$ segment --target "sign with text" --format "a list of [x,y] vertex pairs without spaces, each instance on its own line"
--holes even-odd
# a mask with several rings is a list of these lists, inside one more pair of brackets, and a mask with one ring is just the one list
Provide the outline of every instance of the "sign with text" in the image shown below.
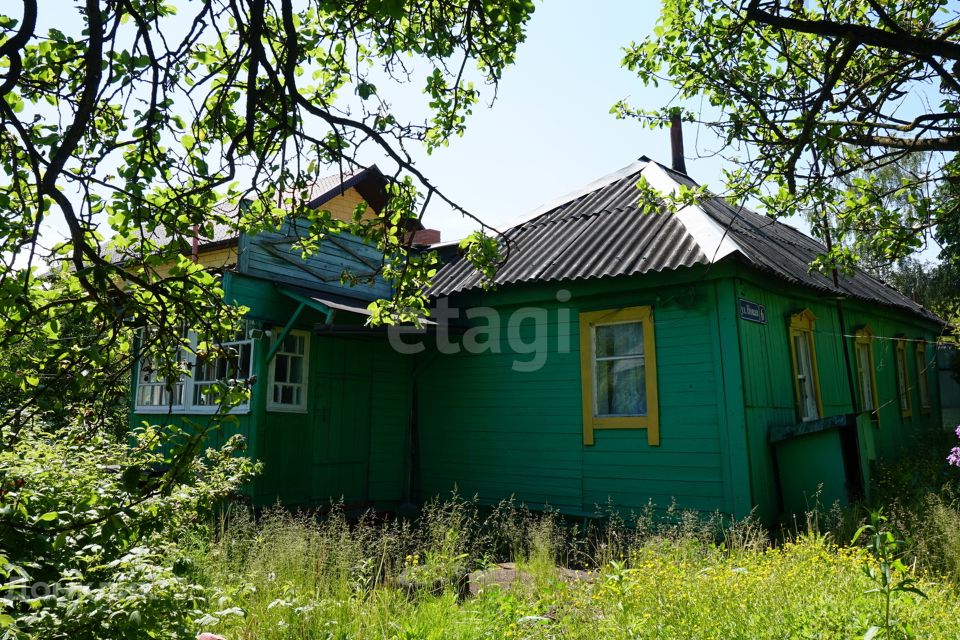
[[758,303],[741,298],[739,300],[739,308],[740,318],[747,321],[763,324],[767,323],[765,307]]

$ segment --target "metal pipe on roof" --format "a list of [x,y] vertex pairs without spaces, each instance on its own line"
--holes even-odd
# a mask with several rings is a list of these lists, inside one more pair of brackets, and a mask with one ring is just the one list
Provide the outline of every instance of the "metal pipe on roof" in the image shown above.
[[686,174],[683,140],[681,115],[679,109],[674,109],[671,114],[670,129],[670,133],[672,156],[672,169],[677,172]]

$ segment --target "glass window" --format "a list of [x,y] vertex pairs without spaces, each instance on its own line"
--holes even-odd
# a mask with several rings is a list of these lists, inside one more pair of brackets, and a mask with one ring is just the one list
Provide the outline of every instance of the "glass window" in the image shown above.
[[854,353],[856,365],[858,390],[861,403],[861,410],[873,412],[875,418],[878,405],[874,359],[872,349],[873,332],[870,327],[866,326],[857,330],[855,337],[855,348]]
[[902,417],[908,417],[912,415],[912,406],[909,381],[908,362],[906,354],[906,339],[897,339],[895,349],[896,375],[898,398]]
[[[154,330],[142,331],[141,347],[145,352],[139,363],[136,396],[136,410],[162,409],[178,412],[212,412],[219,409],[224,400],[215,392],[219,383],[235,384],[247,382],[253,375],[254,347],[244,324],[223,341],[202,341],[194,331],[186,332],[187,337],[177,353],[177,359],[181,372],[175,384],[167,383],[171,373],[162,371],[161,363],[169,360],[159,356],[150,340]],[[232,408],[236,410],[248,408],[248,400]]]
[[813,336],[813,329],[816,318],[808,309],[793,315],[790,320],[790,344],[792,361],[795,393],[799,418],[803,421],[815,420],[822,417],[822,406]]
[[931,363],[926,356],[926,342],[920,341],[917,345],[916,356],[918,383],[921,410],[925,413],[929,413],[931,406],[931,401],[929,389],[929,368]]
[[219,404],[214,385],[219,382],[234,384],[247,381],[252,376],[252,362],[253,344],[251,340],[241,340],[212,345],[209,351],[197,354],[193,374],[193,389],[192,404],[199,406],[214,406]]
[[181,347],[172,347],[176,351],[168,355],[157,352],[161,348],[155,327],[140,331],[140,346],[141,354],[138,362],[135,401],[136,408],[160,408],[168,410],[181,409],[184,403],[184,391],[185,371],[188,365],[185,350]]
[[307,406],[307,378],[309,351],[309,334],[301,331],[290,331],[284,338],[271,363],[270,374],[270,387],[267,408],[271,410],[305,411]]
[[647,429],[647,444],[654,446],[659,445],[659,431],[652,307],[631,307],[621,309],[580,313],[580,338],[584,444],[594,444],[594,431],[600,429]]
[[595,416],[627,415],[632,416],[646,415],[646,403],[643,342],[643,327],[641,322],[603,325],[594,327],[595,354],[594,358],[595,402]]

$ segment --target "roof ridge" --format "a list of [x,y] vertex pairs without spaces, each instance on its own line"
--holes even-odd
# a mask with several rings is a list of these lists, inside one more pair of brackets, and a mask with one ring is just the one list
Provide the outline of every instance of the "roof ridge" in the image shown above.
[[[542,219],[549,213],[556,211],[559,207],[546,212],[542,215],[538,216],[533,219],[506,230],[511,231],[520,227],[531,228],[535,228],[559,224],[567,220],[587,218],[616,213],[623,211],[628,211],[637,207],[617,206],[612,206],[586,212],[578,213],[575,215],[546,219]],[[578,198],[572,202],[582,198]]]
[[644,155],[638,160],[618,170],[600,177],[581,187],[564,195],[544,203],[499,228],[500,232],[505,232],[530,222],[560,207],[575,201],[633,174],[641,172],[650,162]]
[[[698,204],[691,204],[672,214],[684,227],[697,244],[710,263],[718,262],[732,253],[746,254],[730,233],[730,226],[724,226]],[[650,162],[641,174],[653,188],[662,193],[677,191],[682,185],[670,173],[676,173],[655,162]]]

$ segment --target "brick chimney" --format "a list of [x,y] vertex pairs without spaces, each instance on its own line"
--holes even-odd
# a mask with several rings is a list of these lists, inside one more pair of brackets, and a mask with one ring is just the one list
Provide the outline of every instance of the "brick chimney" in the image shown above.
[[434,229],[422,229],[414,232],[410,240],[410,245],[430,245],[438,243],[441,241],[441,231]]

